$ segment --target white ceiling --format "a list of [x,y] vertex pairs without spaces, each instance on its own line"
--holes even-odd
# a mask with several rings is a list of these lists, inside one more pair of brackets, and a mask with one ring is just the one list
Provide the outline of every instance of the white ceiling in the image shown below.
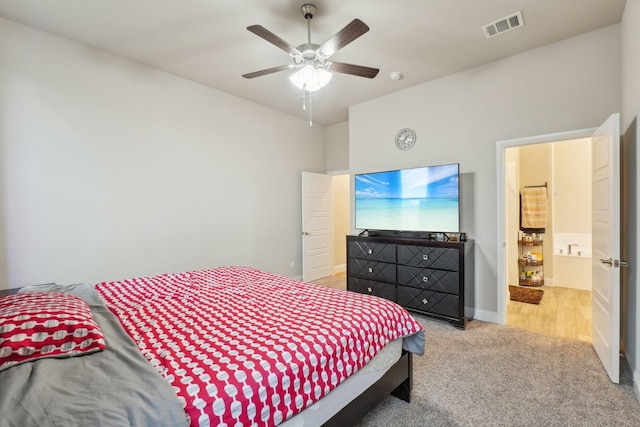
[[[312,1],[282,0],[0,0],[0,15],[7,18],[123,57],[302,118],[308,118],[308,112],[302,111],[302,95],[287,79],[290,70],[249,80],[242,78],[242,74],[290,63],[288,54],[246,30],[249,25],[260,24],[294,46],[307,42],[306,22],[300,12],[300,5],[309,2],[317,5],[317,12],[311,23],[311,42],[321,44],[355,18],[360,18],[371,30],[332,56],[333,60],[377,68],[381,71],[375,79],[368,79],[336,73],[328,86],[315,94],[313,101],[313,121],[326,126],[348,120],[348,107],[377,97],[596,29],[620,22],[626,0],[316,0]],[[490,39],[486,39],[480,27],[522,10],[525,26]],[[401,71],[404,79],[393,81],[388,75],[393,71]]]

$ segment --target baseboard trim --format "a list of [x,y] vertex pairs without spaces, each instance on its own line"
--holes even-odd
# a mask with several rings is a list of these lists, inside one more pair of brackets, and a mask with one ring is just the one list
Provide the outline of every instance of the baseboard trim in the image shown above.
[[473,317],[474,319],[487,322],[492,323],[500,324],[499,319],[498,313],[497,312],[493,312],[482,310],[475,308]]
[[333,275],[344,272],[346,271],[346,264],[342,264],[340,265],[334,265],[333,270]]

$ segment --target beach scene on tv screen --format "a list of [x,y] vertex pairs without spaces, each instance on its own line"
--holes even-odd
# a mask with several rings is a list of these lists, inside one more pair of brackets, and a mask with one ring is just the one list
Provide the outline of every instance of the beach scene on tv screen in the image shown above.
[[446,165],[356,175],[355,181],[356,201],[356,229],[391,230],[459,232],[458,164]]

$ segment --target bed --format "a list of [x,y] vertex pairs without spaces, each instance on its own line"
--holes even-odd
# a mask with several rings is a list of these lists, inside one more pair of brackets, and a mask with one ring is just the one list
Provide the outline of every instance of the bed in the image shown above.
[[[222,267],[213,269],[130,279],[116,282],[23,288],[20,294],[0,297],[0,426],[84,425],[195,426],[239,425],[278,426],[344,425],[352,423],[390,391],[409,402],[412,383],[412,355],[424,353],[424,329],[402,307],[383,299],[315,285],[245,267]],[[51,322],[30,299],[44,298],[58,317],[65,304],[85,304],[88,311],[65,335],[76,342],[60,346],[49,345],[45,353],[37,346],[53,338],[54,333],[38,330],[39,323]],[[25,303],[21,316],[10,312]]]

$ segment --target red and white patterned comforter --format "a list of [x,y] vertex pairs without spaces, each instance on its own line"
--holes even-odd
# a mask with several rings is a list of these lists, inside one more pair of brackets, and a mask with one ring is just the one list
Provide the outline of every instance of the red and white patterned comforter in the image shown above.
[[96,284],[96,290],[136,343],[144,356],[174,388],[191,420],[191,426],[228,425],[248,425],[275,426],[319,400],[369,361],[390,341],[420,332],[423,328],[403,308],[387,300],[319,286],[244,267],[222,267],[216,269],[164,275]]

